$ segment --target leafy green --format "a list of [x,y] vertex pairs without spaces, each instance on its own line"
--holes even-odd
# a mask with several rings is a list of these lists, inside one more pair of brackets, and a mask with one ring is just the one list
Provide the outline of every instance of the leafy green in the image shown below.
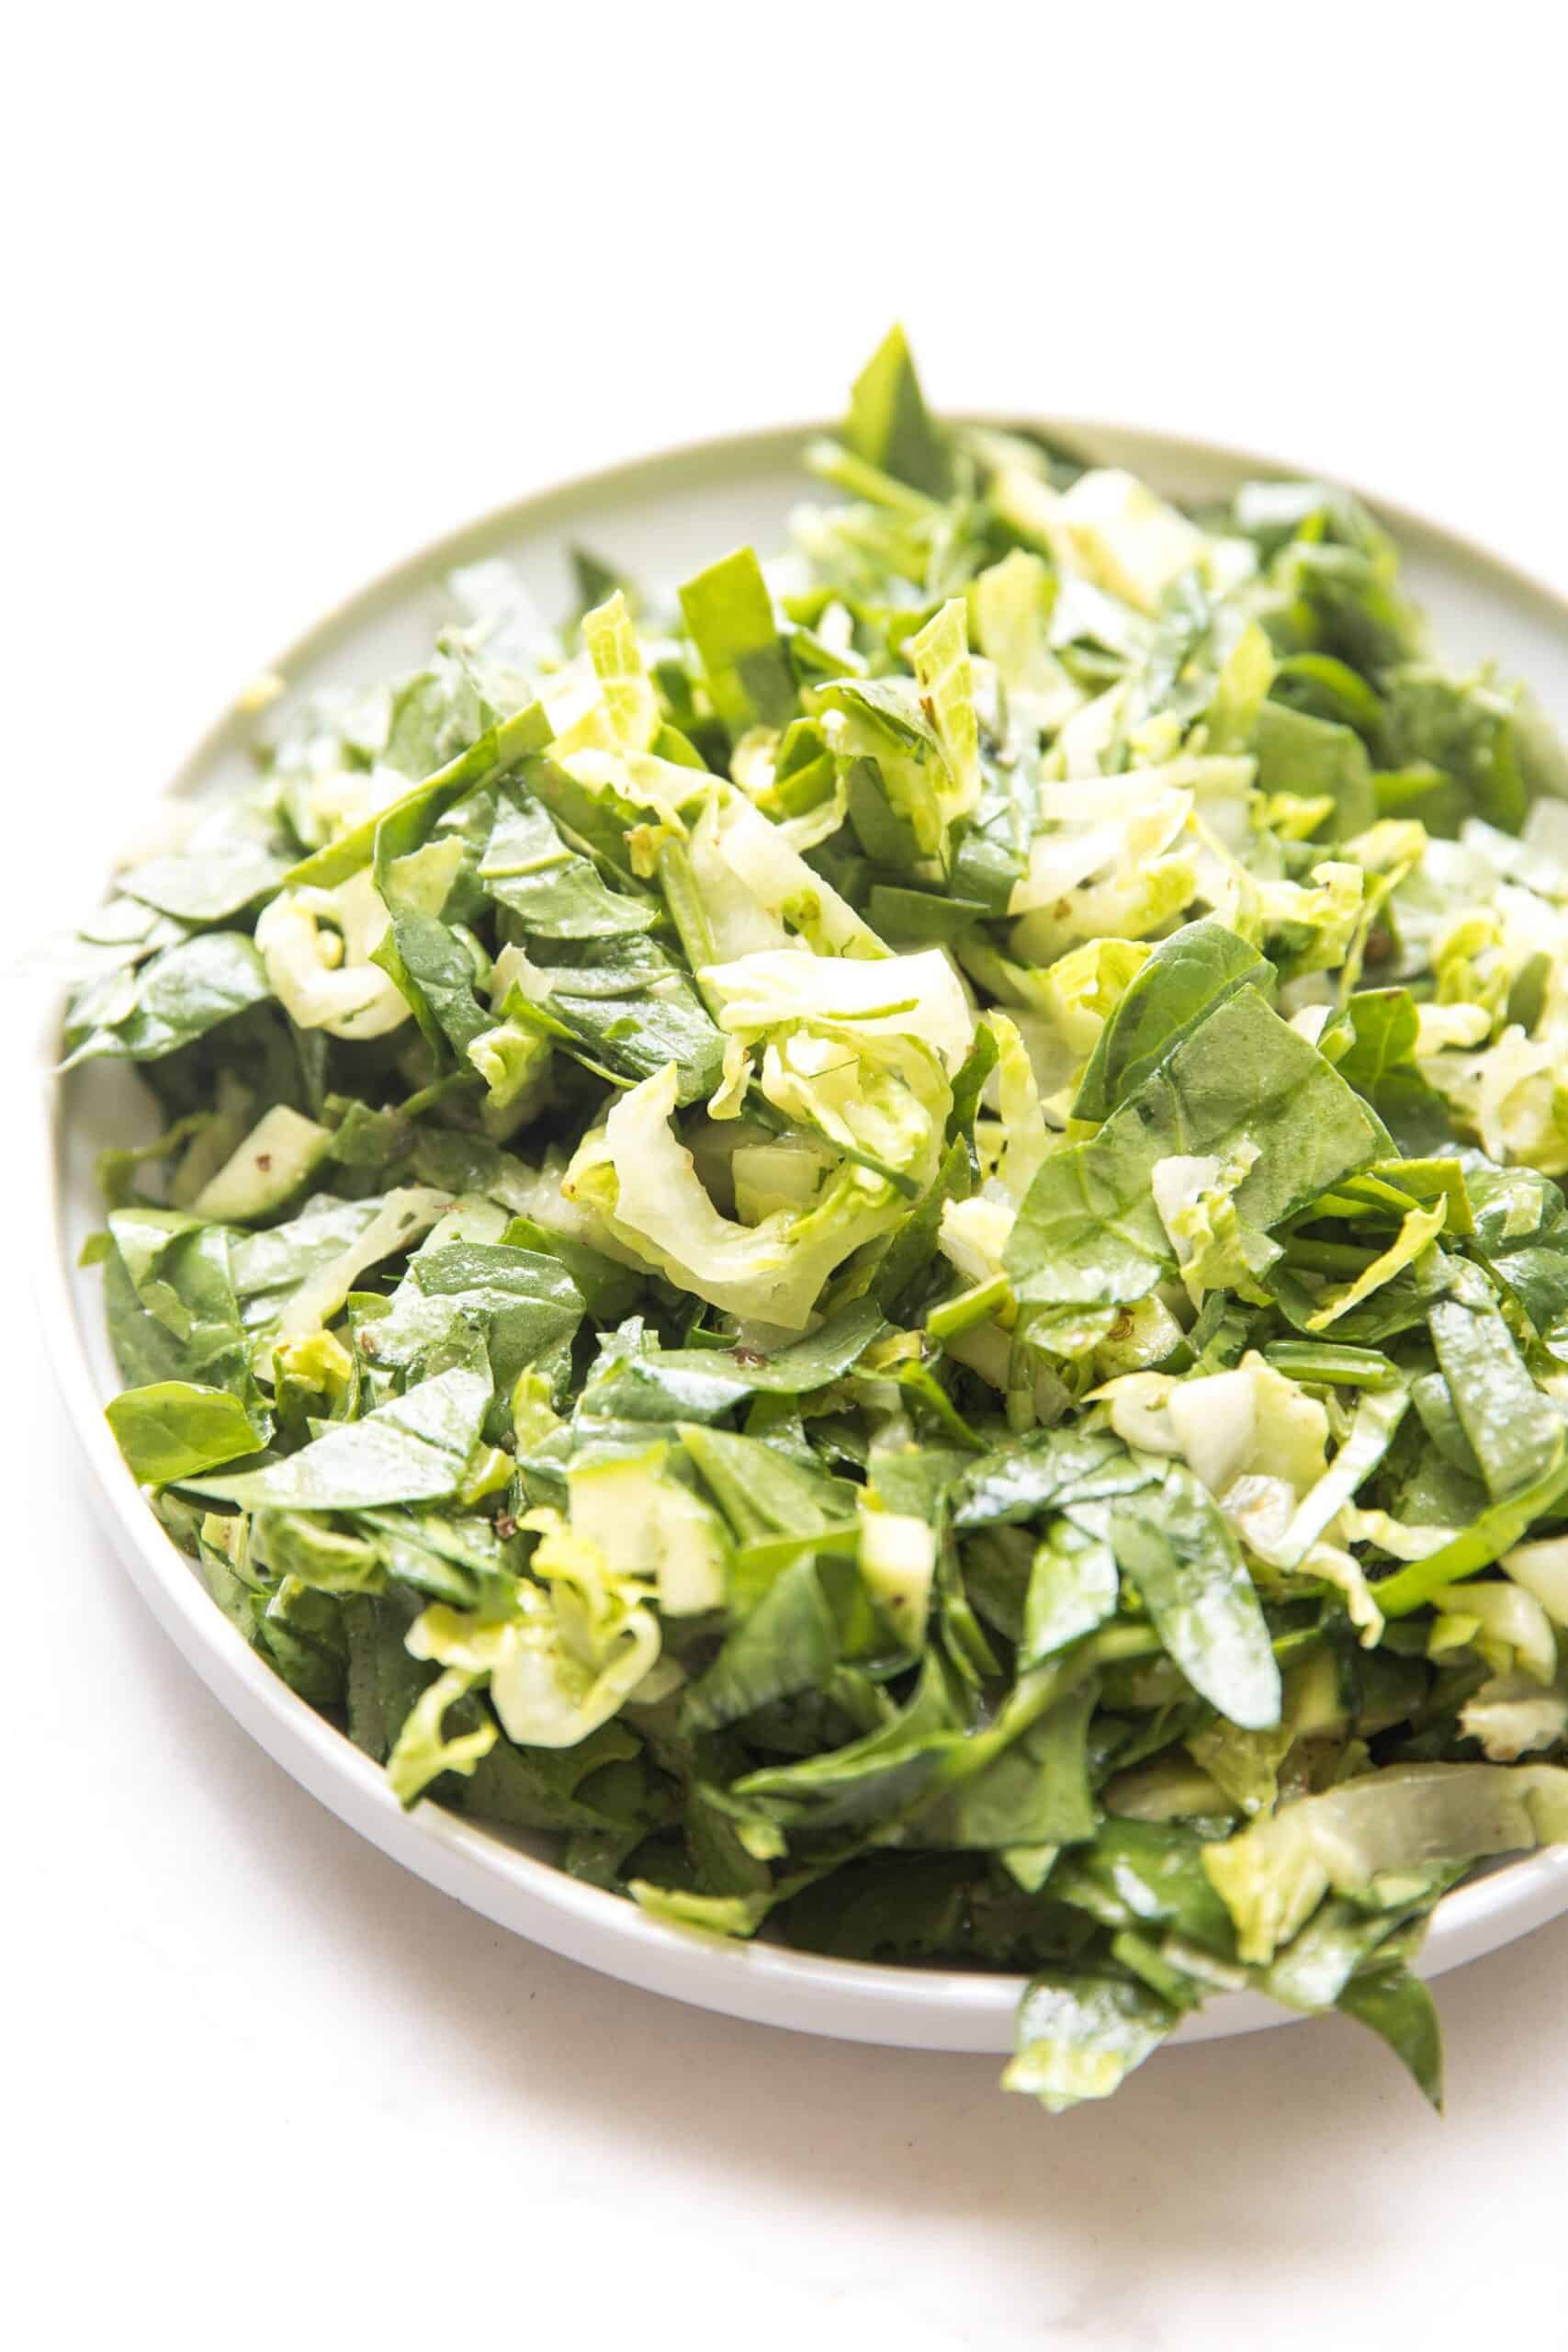
[[1443,2106],[1443,2067],[1440,2031],[1432,1997],[1424,1983],[1401,1963],[1382,1963],[1374,1956],[1373,1962],[1351,1978],[1338,1996],[1335,2006],[1375,2032],[1404,2064],[1427,2101],[1440,2112]]
[[1455,1408],[1490,1494],[1500,1501],[1538,1482],[1563,1456],[1565,1423],[1530,1377],[1488,1283],[1468,1266],[1452,1292],[1434,1304],[1427,1317],[1433,1344]]
[[1020,1666],[1032,1667],[1092,1631],[1114,1612],[1119,1593],[1116,1556],[1108,1544],[1063,1517],[1036,1548],[1030,1576],[1020,1645]]
[[677,591],[632,584],[609,553],[569,552],[574,602],[553,630],[503,561],[456,573],[452,622],[418,668],[346,692],[278,696],[244,787],[135,865],[83,928],[62,1061],[118,1060],[146,1111],[99,1158],[107,1230],[87,1242],[122,1383],[107,1419],[159,1518],[256,1655],[382,1767],[396,1795],[555,1844],[564,1871],[642,1906],[650,1932],[769,1939],[845,1960],[1003,1971],[1028,1981],[1009,2084],[1055,2108],[1107,2093],[1209,1996],[1244,1990],[1365,2022],[1437,2101],[1442,2056],[1416,1954],[1432,1911],[1478,1867],[1568,1835],[1568,755],[1521,684],[1436,655],[1388,535],[1350,495],[1318,482],[1246,483],[1226,507],[1188,512],[1121,467],[1087,465],[1032,433],[933,418],[897,328],[857,379],[839,439],[812,441],[786,548],[720,551]]
[[330,1429],[299,1452],[267,1467],[189,1482],[194,1489],[252,1509],[354,1510],[400,1502],[435,1502],[453,1495],[462,1482],[490,1396],[490,1384],[468,1370],[454,1370],[432,1377],[353,1423]]
[[1370,827],[1379,814],[1370,758],[1362,741],[1349,727],[1328,721],[1270,700],[1258,712],[1251,741],[1258,763],[1257,784],[1264,793],[1287,792],[1305,800],[1322,796],[1332,803],[1332,811],[1318,830],[1337,840],[1357,834]]
[[1435,1763],[1395,1767],[1306,1798],[1204,1851],[1205,1869],[1233,1915],[1242,1959],[1266,1962],[1303,1926],[1327,1891],[1359,1896],[1384,1874],[1404,1873],[1561,1840],[1568,1832],[1568,1770],[1540,1763],[1518,1767]]
[[1235,1193],[1236,1211],[1265,1234],[1378,1155],[1379,1129],[1330,1064],[1274,1013],[1250,983],[1223,997],[1089,1140],[1047,1157],[1022,1204],[1003,1262],[1019,1295],[1049,1306],[1122,1305],[1142,1298],[1177,1260],[1149,1189],[1156,1162],[1178,1156],[1226,1158],[1243,1142],[1258,1154]]
[[152,957],[110,1002],[102,989],[89,986],[76,996],[65,1023],[65,1069],[95,1057],[121,1057],[141,1062],[157,1060],[192,1044],[267,998],[269,988],[265,971],[253,942],[240,933],[213,931],[170,946]]
[[1116,1506],[1111,1518],[1111,1542],[1120,1566],[1134,1579],[1166,1648],[1197,1690],[1229,1719],[1246,1728],[1263,1729],[1280,1720],[1280,1683],[1261,1606],[1228,1525],[1196,1476],[1180,1463],[1167,1464],[1158,1485]]
[[1450,1132],[1442,1100],[1417,1066],[1419,1019],[1415,1001],[1404,989],[1368,989],[1353,995],[1346,1011],[1350,1033],[1345,1050],[1335,1057],[1339,1074],[1363,1096],[1404,1150],[1418,1156],[1430,1148],[1447,1146]]
[[224,1387],[252,1407],[257,1400],[228,1232],[220,1227],[206,1227],[175,1213],[140,1209],[118,1212],[110,1217],[107,1242],[102,1249],[109,1338],[121,1375],[133,1386],[174,1381]]
[[869,464],[937,499],[946,495],[952,485],[952,468],[944,436],[928,413],[902,328],[894,327],[854,383],[844,436],[848,448]]
[[1160,944],[1134,977],[1104,1026],[1072,1106],[1076,1119],[1101,1121],[1110,1117],[1170,1056],[1185,1037],[1241,986],[1269,986],[1269,967],[1255,949],[1218,922],[1207,920],[1186,926]]
[[1016,2053],[1003,2075],[1005,2088],[1035,2096],[1049,2113],[1060,2112],[1083,2100],[1106,2098],[1168,2037],[1179,2019],[1179,2012],[1144,1985],[1104,1973],[1086,1972],[1076,1975],[1041,1973],[1032,1981],[1020,2009]]
[[187,1382],[165,1382],[124,1391],[107,1407],[107,1417],[127,1463],[140,1482],[165,1485],[260,1449],[265,1435],[254,1427],[241,1401],[229,1391]]
[[682,614],[700,658],[705,681],[718,716],[733,738],[755,725],[781,726],[795,714],[795,689],[788,662],[776,630],[771,600],[753,550],[743,548],[705,570],[680,589]]
[[292,865],[286,877],[290,887],[336,888],[371,862],[382,826],[398,834],[412,833],[424,839],[437,820],[488,782],[545,748],[553,732],[541,705],[534,700],[516,713],[496,722],[476,741],[457,752],[384,808],[337,835]]
[[551,815],[517,782],[500,795],[478,873],[491,899],[514,917],[525,937],[552,940],[600,939],[645,933],[658,921],[656,902],[609,887],[592,860],[567,846]]
[[252,902],[270,892],[283,878],[286,864],[259,842],[242,839],[205,848],[193,844],[177,853],[152,859],[120,876],[119,887],[127,895],[164,914],[191,924],[214,923],[241,914]]

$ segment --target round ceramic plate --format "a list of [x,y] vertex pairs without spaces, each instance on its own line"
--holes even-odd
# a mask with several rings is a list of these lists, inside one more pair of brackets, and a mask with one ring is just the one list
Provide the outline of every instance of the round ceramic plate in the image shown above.
[[[697,1936],[655,1922],[626,1901],[568,1878],[538,1849],[511,1841],[427,1803],[403,1813],[377,1767],[278,1679],[228,1623],[143,1503],[109,1435],[100,1407],[118,1385],[103,1332],[98,1278],[75,1271],[81,1241],[99,1220],[93,1159],[104,1144],[152,1133],[147,1105],[125,1069],[97,1063],[56,1081],[60,1006],[54,1003],[39,1031],[37,1115],[29,1122],[40,1216],[51,1240],[40,1256],[40,1301],[49,1346],[71,1418],[96,1474],[107,1529],[148,1605],[224,1705],[276,1760],[343,1819],[423,1878],[509,1929],[634,1984],[755,2021],[855,2040],[942,2050],[998,2052],[1010,2047],[1021,1977],[850,1963]],[[292,694],[376,679],[419,662],[453,611],[443,583],[453,566],[496,555],[513,560],[547,614],[569,605],[568,546],[583,541],[649,582],[678,582],[723,547],[751,540],[765,551],[781,543],[788,510],[811,491],[797,464],[806,428],[728,439],[620,467],[506,508],[426,549],[350,600],[273,663]],[[1530,681],[1560,718],[1568,718],[1568,605],[1507,566],[1418,518],[1384,508],[1446,652],[1460,661],[1496,654]],[[1438,1908],[1421,1964],[1430,1975],[1494,1950],[1568,1907],[1568,1849],[1513,1861],[1448,1897]],[[1239,481],[1279,465],[1153,434],[1072,422],[1052,429],[1089,460],[1126,466],[1177,498],[1224,497]],[[169,788],[178,797],[223,794],[244,780],[255,721],[233,711],[200,743]],[[1285,2020],[1281,2012],[1251,1995],[1219,1997],[1180,2030],[1184,2039],[1236,2033]]]

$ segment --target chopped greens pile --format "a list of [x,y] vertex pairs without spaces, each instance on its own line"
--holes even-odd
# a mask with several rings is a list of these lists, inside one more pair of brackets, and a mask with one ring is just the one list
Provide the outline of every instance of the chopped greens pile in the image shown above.
[[383,1764],[398,1795],[557,1840],[560,1867],[674,1924],[849,1958],[1027,1973],[1010,2086],[1056,2109],[1106,2094],[1212,1991],[1247,1986],[1370,2025],[1439,2098],[1438,2028],[1412,1962],[1432,1905],[1474,1866],[1568,1833],[1568,761],[1520,687],[1437,662],[1385,535],[1351,496],[1317,483],[1260,481],[1197,514],[1030,434],[933,421],[897,331],[858,380],[842,435],[806,453],[824,489],[775,560],[738,549],[665,595],[579,552],[577,614],[557,633],[499,562],[454,576],[454,620],[417,673],[274,710],[255,787],[128,872],[85,939],[65,1057],[134,1061],[164,1120],[155,1143],[105,1155],[107,1230],[95,1240],[124,1390],[107,1410],[127,1460],[231,1620],[288,1683]]

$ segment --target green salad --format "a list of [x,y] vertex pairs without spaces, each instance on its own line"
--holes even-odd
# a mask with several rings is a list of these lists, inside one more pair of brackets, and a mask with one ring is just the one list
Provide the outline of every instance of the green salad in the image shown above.
[[897,331],[868,364],[782,552],[728,551],[671,591],[578,549],[574,612],[549,627],[505,564],[465,568],[425,668],[257,714],[257,781],[120,878],[84,942],[64,1057],[135,1063],[163,1131],[103,1159],[107,1228],[91,1241],[123,1381],[107,1418],[152,1507],[248,1643],[384,1769],[397,1795],[554,1840],[560,1868],[682,1929],[861,1960],[1025,1974],[1010,2086],[1056,2109],[1106,2095],[1210,1994],[1245,1987],[1369,2025],[1438,2100],[1440,2041],[1414,1959],[1434,1904],[1477,1866],[1568,1834],[1568,762],[1527,692],[1436,658],[1386,534],[1352,496],[1317,482],[1260,481],[1193,512],[1036,434],[933,420]]

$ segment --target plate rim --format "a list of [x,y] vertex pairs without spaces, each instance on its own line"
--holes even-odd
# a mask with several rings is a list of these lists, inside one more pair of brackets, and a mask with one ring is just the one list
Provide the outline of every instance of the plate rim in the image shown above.
[[[63,989],[47,989],[29,1057],[38,1092],[26,1121],[29,1195],[45,1219],[50,1246],[34,1257],[31,1283],[47,1353],[73,1433],[92,1471],[95,1512],[145,1603],[228,1713],[311,1795],[393,1860],[498,1925],[622,1982],[750,2021],[871,2043],[995,2053],[1008,2050],[1024,1975],[829,1959],[761,1942],[741,1944],[654,1919],[626,1898],[590,1885],[427,1800],[404,1812],[378,1765],[285,1684],[229,1623],[148,1507],[112,1439],[85,1347],[71,1283],[63,1159],[66,1094],[56,1068]],[[543,483],[420,544],[336,600],[264,667],[286,677],[332,651],[335,640],[454,566],[476,538],[549,530],[555,510],[605,492],[628,493],[681,469],[778,466],[832,426],[805,422],[703,436]],[[1528,1854],[1442,1899],[1418,1964],[1431,1977],[1513,1940],[1568,1909],[1568,1847]],[[1302,478],[1285,457],[1107,417],[1027,418],[1013,411],[1003,416],[969,412],[953,421],[997,425],[1035,423],[1056,438],[1111,436],[1146,447],[1156,477],[1188,461]],[[1542,605],[1568,639],[1568,597],[1533,571],[1435,517],[1349,482],[1347,486],[1401,537],[1419,538]],[[202,732],[140,819],[190,796],[251,721],[235,696]],[[1221,1995],[1180,2026],[1175,2041],[1219,2038],[1291,2023],[1293,2018],[1256,1994]]]

